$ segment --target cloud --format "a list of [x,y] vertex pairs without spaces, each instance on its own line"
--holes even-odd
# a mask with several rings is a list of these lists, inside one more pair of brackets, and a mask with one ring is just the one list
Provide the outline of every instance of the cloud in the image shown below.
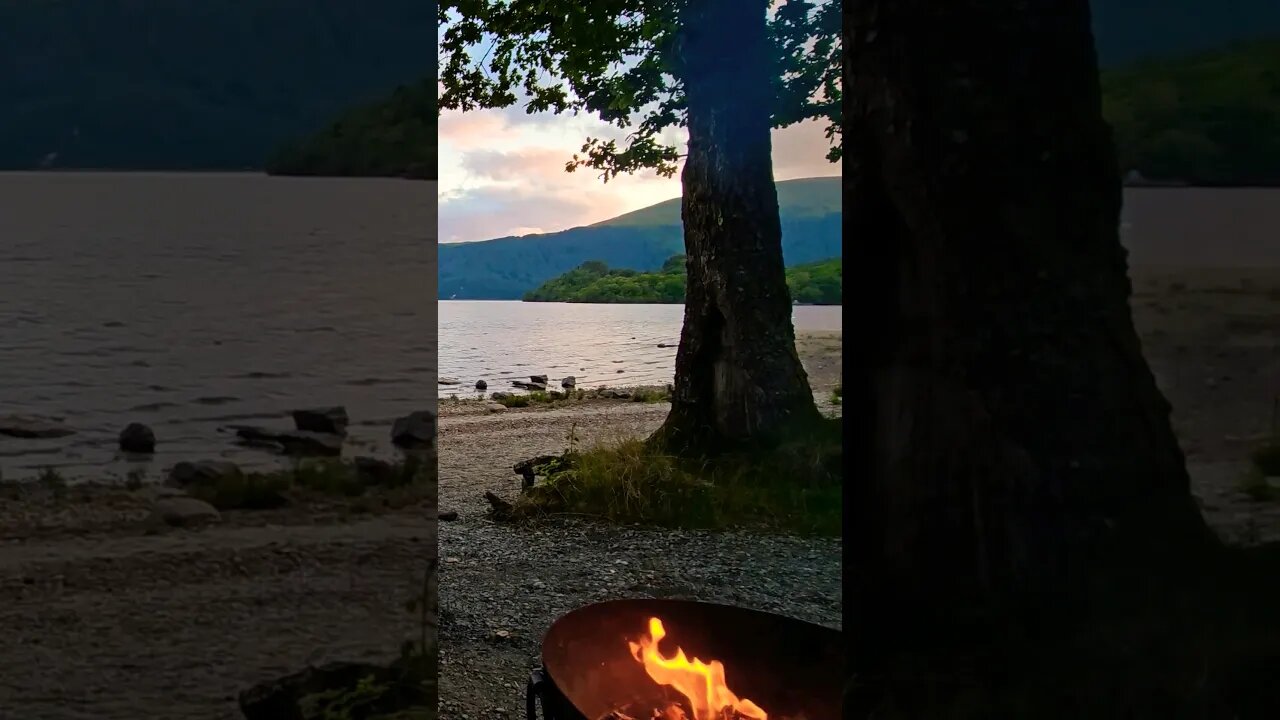
[[527,188],[486,187],[467,191],[456,196],[441,206],[438,223],[439,242],[456,242],[555,231],[584,224],[584,219],[591,217],[595,209],[588,200],[538,192]]
[[837,163],[831,163],[825,158],[831,144],[825,136],[825,122],[807,121],[773,132],[773,159],[775,179],[782,180],[822,176],[839,175],[841,166]]
[[[519,107],[467,113],[445,112],[440,119],[439,237],[441,242],[471,241],[536,232],[551,232],[594,223],[681,195],[679,176],[664,179],[649,171],[604,182],[589,168],[565,173],[565,166],[587,137],[620,137],[624,132],[589,116],[526,115]],[[840,167],[824,160],[828,145],[821,122],[808,122],[774,132],[774,171],[778,180],[838,174]]]
[[503,151],[484,149],[468,151],[462,155],[462,166],[472,177],[503,183],[515,183],[537,187],[560,180],[565,173],[565,162],[571,157],[559,149],[534,147],[515,151]]

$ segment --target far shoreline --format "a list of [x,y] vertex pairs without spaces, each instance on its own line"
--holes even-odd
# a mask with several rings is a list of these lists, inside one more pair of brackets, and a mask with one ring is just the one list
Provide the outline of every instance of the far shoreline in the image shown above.
[[[0,174],[18,175],[23,174],[145,174],[256,175],[286,178],[410,180],[421,182],[439,182],[439,177],[423,177],[411,174],[391,175],[365,175],[314,173],[269,172],[263,167],[217,168],[131,168],[109,167],[21,167],[0,168]],[[1179,180],[1158,180],[1149,178],[1141,181],[1121,181],[1122,189],[1161,190],[1184,190],[1193,189],[1216,190],[1271,190],[1280,189],[1280,179],[1273,183],[1242,182],[1238,183],[1191,182]]]

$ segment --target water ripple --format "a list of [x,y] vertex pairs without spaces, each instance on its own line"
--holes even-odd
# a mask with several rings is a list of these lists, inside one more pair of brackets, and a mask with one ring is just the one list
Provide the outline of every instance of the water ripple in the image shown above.
[[[345,404],[359,429],[375,454],[390,453],[387,428],[392,418],[434,404],[434,288],[422,278],[434,278],[434,203],[422,201],[429,186],[401,181],[360,180],[319,183],[249,175],[109,173],[0,173],[0,217],[6,242],[0,245],[0,412],[62,417],[78,434],[59,440],[0,439],[0,475],[20,478],[47,464],[78,475],[120,474],[140,468],[157,473],[178,460],[225,457],[254,468],[281,462],[264,451],[237,447],[215,430],[220,423],[283,417],[297,407]],[[158,455],[141,464],[118,456],[115,435],[132,421],[146,421],[158,434]]]

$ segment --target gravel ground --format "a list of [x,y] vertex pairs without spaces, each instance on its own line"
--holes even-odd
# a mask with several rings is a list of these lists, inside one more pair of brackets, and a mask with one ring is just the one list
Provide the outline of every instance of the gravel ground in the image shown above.
[[423,509],[353,521],[312,524],[297,516],[291,525],[241,524],[232,514],[222,526],[196,530],[149,531],[130,523],[83,535],[46,534],[3,542],[0,553],[0,720],[134,720],[142,718],[229,720],[240,717],[236,694],[253,684],[329,660],[389,661],[403,640],[418,633],[419,621],[405,610],[405,601],[421,592],[423,570],[436,548],[435,521]]
[[[661,424],[669,406],[618,401],[592,401],[555,409],[514,409],[492,415],[475,402],[441,402],[439,507],[459,511],[460,519],[440,526],[441,581],[441,716],[452,719],[523,717],[525,682],[538,661],[540,638],[555,618],[577,607],[602,600],[632,597],[668,597],[721,602],[772,611],[838,628],[841,614],[841,544],[839,540],[611,527],[585,521],[564,520],[524,530],[495,524],[486,519],[485,489],[512,498],[520,489],[511,465],[536,454],[562,452],[571,430],[583,445],[647,433]],[[839,412],[826,399],[839,380],[839,334],[827,333],[801,338],[800,347],[821,405],[830,412]]]

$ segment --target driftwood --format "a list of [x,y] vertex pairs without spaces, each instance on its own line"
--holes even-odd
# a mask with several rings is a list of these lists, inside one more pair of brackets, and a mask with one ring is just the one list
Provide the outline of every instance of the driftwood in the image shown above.
[[537,468],[560,459],[560,456],[548,455],[541,455],[519,462],[513,466],[513,471],[522,477],[522,490],[526,490],[534,485]]
[[490,491],[485,491],[485,498],[490,504],[492,508],[492,514],[495,520],[503,521],[511,519],[514,512],[512,504],[504,500]]

